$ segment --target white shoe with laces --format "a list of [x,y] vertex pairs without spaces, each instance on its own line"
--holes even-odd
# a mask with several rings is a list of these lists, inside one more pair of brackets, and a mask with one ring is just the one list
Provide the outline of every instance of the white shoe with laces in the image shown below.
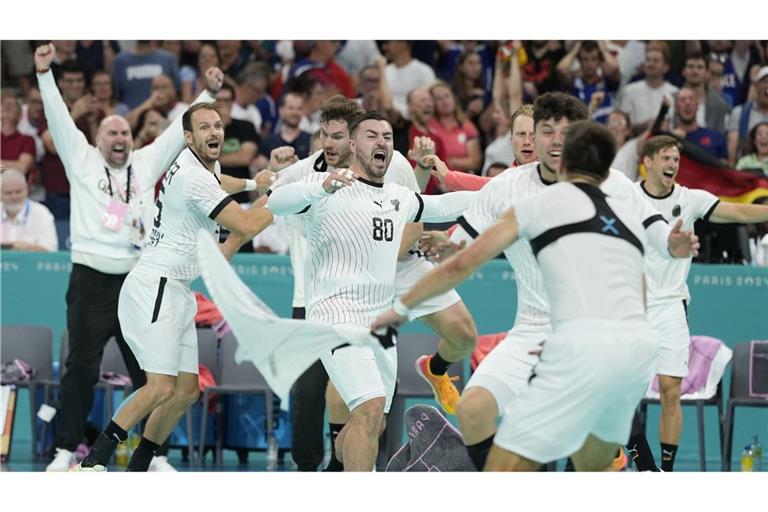
[[106,472],[107,470],[105,466],[98,464],[94,466],[90,467],[82,467],[82,463],[78,463],[69,469],[69,472]]
[[154,456],[151,461],[148,470],[150,472],[174,472],[178,471],[168,462],[167,456]]
[[47,465],[46,472],[67,472],[77,461],[74,452],[61,448],[56,448],[56,454],[52,462]]

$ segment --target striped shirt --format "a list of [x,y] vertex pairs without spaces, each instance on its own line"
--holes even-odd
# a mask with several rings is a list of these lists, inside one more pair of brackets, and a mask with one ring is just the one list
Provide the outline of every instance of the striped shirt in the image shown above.
[[[405,224],[419,221],[423,208],[423,202],[419,196],[405,187],[392,183],[377,184],[359,177],[352,186],[344,188],[312,205],[304,212],[308,247],[304,279],[307,319],[333,324],[346,323],[368,326],[378,314],[390,306],[394,296],[397,258]],[[320,183],[327,177],[319,173],[304,179],[308,183]]]
[[152,230],[136,268],[145,268],[161,272],[165,277],[185,281],[191,281],[197,278],[200,272],[197,256],[197,241],[199,229],[203,229],[209,232],[218,240],[218,224],[213,220],[232,199],[219,185],[220,168],[217,161],[214,173],[208,171],[194,153],[188,148],[181,152],[164,177],[160,194],[155,204],[155,214],[152,226]]
[[[655,248],[650,248],[646,254],[647,294],[649,306],[683,300],[690,301],[690,294],[687,284],[687,279],[691,264],[693,258],[679,258],[672,260],[665,258]],[[643,181],[635,184],[636,189],[645,200],[661,213],[664,218],[671,224],[677,221],[678,216],[683,219],[682,230],[692,229],[697,219],[708,219],[719,202],[718,198],[709,192],[698,189],[692,189],[676,184],[668,195],[661,197],[653,196],[646,191]]]

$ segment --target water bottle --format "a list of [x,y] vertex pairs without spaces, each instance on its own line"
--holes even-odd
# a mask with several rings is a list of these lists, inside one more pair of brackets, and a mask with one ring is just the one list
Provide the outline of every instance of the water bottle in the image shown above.
[[757,435],[754,435],[751,442],[750,447],[752,452],[753,462],[753,471],[761,471],[762,459],[762,449]]
[[741,472],[749,472],[753,471],[754,456],[752,451],[750,445],[746,445],[741,455]]
[[128,465],[129,459],[128,447],[126,442],[122,442],[118,444],[115,453],[115,461],[116,465],[120,467],[124,467]]
[[279,450],[278,441],[275,435],[273,434],[268,437],[267,443],[267,471],[273,471],[277,469]]

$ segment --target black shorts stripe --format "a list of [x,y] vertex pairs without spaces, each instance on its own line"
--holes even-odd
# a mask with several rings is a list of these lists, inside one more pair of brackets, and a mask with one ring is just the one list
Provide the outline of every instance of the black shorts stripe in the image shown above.
[[311,207],[311,203],[309,206],[308,204],[305,208],[295,214],[302,214],[308,212]]
[[468,234],[475,240],[479,235],[479,234],[468,222],[462,214],[457,220],[457,222],[465,231]]
[[643,225],[645,229],[647,229],[653,224],[658,221],[661,221],[667,223],[667,222],[662,215],[658,214],[649,217],[643,221]]
[[708,221],[710,217],[720,202],[719,198],[706,213],[702,218],[703,220]]
[[415,223],[420,222],[421,216],[423,212],[424,207],[424,203],[422,198],[420,194],[416,193],[415,194],[415,195],[419,203],[419,208],[415,217],[413,221],[411,221]]
[[153,312],[151,323],[154,323],[157,319],[159,315],[160,310],[165,286],[167,281],[167,277],[161,277],[160,280],[157,294]]
[[214,221],[219,214],[228,204],[235,200],[231,196],[227,196],[209,213],[209,218]]

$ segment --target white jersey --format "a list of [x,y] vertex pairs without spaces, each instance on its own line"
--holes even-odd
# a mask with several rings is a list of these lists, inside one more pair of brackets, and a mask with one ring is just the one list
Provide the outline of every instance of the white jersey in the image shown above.
[[527,239],[541,269],[553,326],[570,320],[589,319],[643,323],[645,319],[645,310],[643,302],[643,284],[644,248],[647,239],[641,216],[625,201],[607,195],[596,187],[584,184],[559,183],[538,194],[518,201],[514,206],[521,239]]
[[[649,306],[681,300],[690,301],[690,295],[687,284],[687,279],[691,264],[692,258],[681,258],[670,260],[663,257],[658,250],[652,248],[646,252],[646,269],[648,285],[647,294]],[[708,219],[719,202],[718,198],[709,192],[698,189],[689,189],[678,184],[674,185],[672,191],[666,197],[656,197],[651,195],[644,189],[644,181],[635,184],[635,188],[645,200],[661,213],[664,218],[671,224],[677,221],[678,216],[683,219],[682,230],[692,229],[697,219]]]
[[[348,323],[367,326],[383,311],[391,305],[394,295],[397,257],[405,224],[419,221],[424,207],[421,197],[402,186],[392,183],[381,184],[358,178],[352,186],[344,188],[304,209],[308,247],[304,281],[307,319],[333,324]],[[319,173],[304,179],[308,183],[321,183],[327,176]]]
[[218,224],[213,220],[232,199],[220,186],[220,168],[217,161],[214,174],[207,170],[195,154],[188,148],[181,152],[164,177],[160,194],[156,202],[152,230],[136,268],[151,269],[162,273],[165,277],[184,281],[191,281],[198,277],[200,272],[197,256],[197,242],[199,229],[203,229],[210,232],[213,238],[218,240]]
[[[474,238],[500,220],[506,211],[523,199],[543,191],[551,182],[545,182],[541,176],[538,162],[532,162],[506,171],[489,181],[481,190],[478,196],[464,215],[459,219],[459,223],[466,233]],[[522,239],[503,250],[506,258],[515,271],[518,293],[518,305],[514,325],[526,325],[541,326],[550,324],[550,310],[543,282],[541,271],[528,241]],[[633,206],[645,222],[646,228],[651,226],[654,220],[660,220],[658,213],[638,195],[632,183],[619,171],[611,169],[609,176],[601,185],[601,189],[609,195]],[[665,237],[655,237],[654,241]]]
[[[305,233],[304,216],[300,215],[291,215],[286,217],[289,233],[289,251],[294,279],[293,308],[300,308],[305,306],[304,291],[304,262],[306,258],[307,248]],[[269,190],[273,190],[281,186],[303,180],[316,173],[329,172],[335,170],[325,162],[323,151],[321,150],[305,158],[278,172],[277,179]],[[406,158],[400,152],[395,151],[384,179],[385,183],[397,183],[415,192],[420,192],[412,167]],[[398,271],[403,267],[414,261],[418,262],[419,257],[414,249],[408,259],[398,263]]]

